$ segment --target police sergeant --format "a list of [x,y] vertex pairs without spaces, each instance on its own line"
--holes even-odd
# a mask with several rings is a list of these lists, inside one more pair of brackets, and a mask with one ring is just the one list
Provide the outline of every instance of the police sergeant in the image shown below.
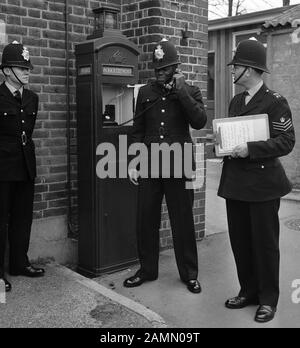
[[[154,171],[149,160],[148,177],[140,177],[139,171],[135,168],[130,168],[129,172],[130,180],[138,186],[138,226],[137,230],[138,252],[140,263],[140,268],[135,274],[124,281],[124,287],[136,287],[147,281],[152,281],[158,278],[159,256],[159,231],[161,220],[161,208],[163,196],[165,196],[171,224],[176,261],[180,277],[182,281],[192,293],[198,293],[202,291],[198,279],[198,267],[197,250],[193,217],[193,190],[186,188],[187,180],[191,180],[191,176],[184,173],[178,178],[173,174],[177,159],[170,159],[170,177],[165,177],[160,167],[153,176]],[[151,144],[192,144],[189,128],[200,129],[205,126],[207,118],[199,88],[195,86],[191,86],[186,83],[183,75],[176,72],[179,62],[177,50],[171,41],[165,39],[157,43],[153,51],[153,63],[155,71],[155,80],[142,87],[139,91],[131,141],[135,143],[144,143],[150,150]]]
[[9,242],[9,274],[15,276],[20,275],[30,277],[39,277],[44,275],[44,269],[33,267],[29,262],[27,254],[29,246],[33,212],[34,186],[34,181],[36,174],[35,146],[32,139],[32,135],[38,111],[38,95],[23,87],[29,83],[29,72],[33,67],[30,61],[28,48],[15,41],[4,47],[2,55],[2,63],[0,68],[6,80],[0,87],[0,279],[4,280],[6,292],[11,290],[11,283],[5,278],[4,266],[7,234]]
[[239,145],[233,149],[231,156],[225,157],[219,186],[218,195],[226,199],[227,216],[230,240],[237,268],[240,290],[237,296],[226,301],[225,306],[231,309],[238,309],[253,304],[259,305],[256,312],[255,321],[262,323],[268,322],[274,318],[276,312],[279,295],[279,220],[278,213],[280,205],[280,198],[291,191],[291,185],[278,158],[289,154],[295,145],[295,135],[290,108],[286,99],[266,86],[262,77],[264,72],[269,73],[266,64],[266,50],[263,44],[255,39],[243,40],[239,45],[233,59],[228,65],[232,66],[232,73],[234,77],[234,83],[243,87],[245,91],[235,96],[230,103],[229,112],[230,117],[260,114],[268,114],[270,133],[270,138],[266,141],[252,141]]

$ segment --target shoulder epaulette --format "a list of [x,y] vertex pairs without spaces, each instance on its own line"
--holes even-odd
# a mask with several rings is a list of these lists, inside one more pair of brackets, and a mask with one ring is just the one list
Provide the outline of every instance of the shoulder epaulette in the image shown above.
[[268,89],[269,90],[265,91],[277,99],[279,99],[283,98],[283,96],[276,92]]

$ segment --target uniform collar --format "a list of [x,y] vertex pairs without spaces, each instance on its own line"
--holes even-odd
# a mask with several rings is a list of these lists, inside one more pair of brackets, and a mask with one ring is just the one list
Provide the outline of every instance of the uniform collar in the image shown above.
[[255,112],[254,110],[256,109],[258,104],[263,100],[268,90],[265,84],[263,82],[263,84],[253,97],[249,102],[247,105],[242,105],[242,101],[243,95],[242,93],[238,95],[237,109],[235,111],[237,116],[238,113],[241,117],[242,116],[246,114],[250,114],[250,112]]
[[248,90],[246,91],[250,94],[249,95],[251,98],[260,90],[264,83],[263,80],[261,81],[255,86]]
[[[2,95],[6,96],[6,101],[11,104],[15,105],[16,104],[16,100],[14,96],[9,88],[5,82],[3,82],[0,87],[0,95]],[[32,101],[33,95],[28,89],[24,88],[23,87],[22,102],[22,107],[24,107],[29,103]]]
[[6,81],[5,80],[5,84],[6,86],[12,94],[14,97],[15,92],[18,90],[20,91],[22,97],[23,93],[23,85],[20,89],[17,89]]

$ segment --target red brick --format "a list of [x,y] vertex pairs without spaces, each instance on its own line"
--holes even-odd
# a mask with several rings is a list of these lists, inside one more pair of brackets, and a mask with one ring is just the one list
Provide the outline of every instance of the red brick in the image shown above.
[[50,132],[51,137],[61,138],[65,138],[67,133],[65,127],[61,128],[63,129],[52,129]]
[[66,78],[64,77],[50,77],[50,81],[51,85],[66,85]]
[[60,191],[46,192],[43,194],[44,199],[47,200],[54,200],[64,198],[66,198],[66,192],[65,190],[61,191],[63,190]]
[[35,202],[34,205],[34,211],[41,211],[47,208],[47,202]]
[[7,23],[6,28],[6,33],[9,34],[14,34],[24,36],[26,36],[28,32],[28,29],[25,27],[18,26],[12,25],[8,25]]
[[32,19],[34,18],[25,17],[27,18],[22,18],[22,26],[30,27],[43,28],[47,28],[47,22],[41,19],[36,19],[38,18]]
[[49,138],[49,134],[50,134],[49,130],[39,130],[35,129],[33,135],[33,136],[35,139],[42,138]]
[[65,50],[58,50],[54,49],[42,48],[41,51],[41,55],[47,57],[64,58],[66,57]]
[[10,14],[18,16],[26,16],[26,14],[27,10],[24,8],[19,6],[3,5],[1,3],[0,8],[0,13],[4,13],[8,15]]
[[49,208],[55,208],[62,207],[66,207],[68,203],[68,200],[66,199],[61,199],[59,200],[49,201]]
[[28,9],[28,16],[31,17],[37,18],[41,18],[41,11],[39,10],[32,9]]
[[66,165],[64,166],[51,166],[50,169],[50,173],[65,173],[67,171],[67,167]]
[[65,145],[64,147],[52,147],[48,150],[50,150],[50,155],[54,156],[61,155],[65,155],[67,154],[67,150]]
[[65,3],[57,3],[57,0],[56,2],[52,3],[54,2],[49,2],[49,11],[58,12],[64,12],[65,10]]
[[54,216],[65,215],[67,210],[66,208],[51,208],[53,209],[48,209],[44,210],[43,215],[43,217],[50,217]]
[[64,190],[67,188],[66,183],[67,182],[62,182],[58,183],[52,183],[48,185],[49,188],[49,192],[52,192]]
[[63,13],[53,12],[49,12],[43,11],[42,16],[43,19],[51,21],[63,21],[64,23],[64,15]]
[[6,23],[8,24],[21,25],[21,18],[19,16],[15,16],[9,15],[8,17],[7,15],[7,19]]

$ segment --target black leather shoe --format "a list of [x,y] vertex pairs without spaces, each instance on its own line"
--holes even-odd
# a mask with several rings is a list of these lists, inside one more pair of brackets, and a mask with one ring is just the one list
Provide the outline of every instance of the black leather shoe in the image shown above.
[[258,301],[250,298],[239,296],[229,299],[225,302],[225,306],[230,309],[240,309],[250,305],[257,305],[258,303]]
[[275,315],[276,311],[276,307],[274,307],[267,305],[260,305],[258,309],[257,310],[255,317],[255,321],[260,323],[264,323],[269,321],[273,319]]
[[10,283],[11,282],[6,281],[8,280],[3,277],[1,277],[0,280],[3,280],[5,284],[5,291],[7,292],[11,291],[12,287]]
[[30,265],[31,266],[24,267],[23,269],[11,271],[10,272],[11,275],[16,276],[20,275],[30,277],[40,277],[44,275],[45,271],[43,268],[37,268]]
[[156,278],[151,279],[140,275],[135,275],[130,277],[124,280],[126,281],[123,282],[123,286],[128,288],[137,287],[141,285],[145,282],[148,281],[152,281],[158,279]]
[[202,291],[201,286],[198,280],[190,280],[186,282],[187,286],[187,288],[190,292],[195,293],[200,293]]

